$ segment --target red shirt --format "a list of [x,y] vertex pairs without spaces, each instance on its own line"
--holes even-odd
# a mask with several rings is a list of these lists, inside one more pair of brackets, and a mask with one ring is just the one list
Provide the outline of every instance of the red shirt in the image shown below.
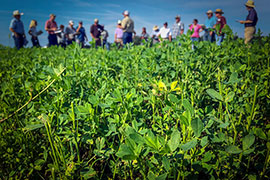
[[217,25],[220,24],[220,29],[219,33],[223,32],[222,31],[222,30],[226,24],[226,18],[223,16],[219,17],[221,18],[217,18]]
[[[56,22],[51,20],[47,20],[45,25],[45,29],[48,28],[48,29],[55,28],[57,29],[58,27],[57,28],[57,23]],[[55,34],[54,31],[48,31],[49,34]]]

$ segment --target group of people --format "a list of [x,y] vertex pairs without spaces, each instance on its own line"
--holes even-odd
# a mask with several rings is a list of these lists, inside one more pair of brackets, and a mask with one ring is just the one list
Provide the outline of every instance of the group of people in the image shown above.
[[[85,42],[88,41],[85,28],[83,27],[83,23],[81,20],[76,28],[74,26],[74,22],[70,19],[69,24],[66,28],[62,25],[60,25],[59,29],[55,20],[56,16],[55,14],[50,14],[50,18],[45,22],[45,29],[48,33],[48,46],[57,45],[64,47],[75,42],[84,47]],[[225,17],[223,16],[224,12],[220,9],[216,9],[215,13],[211,10],[206,12],[207,18],[204,25],[199,25],[197,19],[193,19],[193,23],[188,28],[193,32],[191,36],[191,41],[199,41],[200,36],[200,32],[204,31],[203,40],[212,42],[216,41],[217,45],[221,45],[225,35],[223,31],[227,23]],[[148,41],[150,38],[154,44],[164,40],[172,41],[184,33],[184,24],[181,20],[180,14],[175,17],[175,22],[171,30],[166,21],[161,28],[156,25],[153,28],[151,36],[147,33],[145,26],[142,28],[142,32],[139,38]],[[114,42],[120,46],[133,42],[133,34],[136,35],[134,28],[134,21],[130,18],[130,14],[128,10],[123,12],[124,20],[118,20],[116,29],[114,35]],[[253,0],[248,0],[245,4],[248,11],[248,15],[246,20],[237,21],[245,26],[245,44],[249,43],[252,39],[255,33],[258,19]],[[13,12],[13,18],[10,25],[10,30],[13,34],[14,42],[17,49],[22,48],[27,42],[25,34],[23,22],[20,19],[23,14],[17,10]],[[100,25],[98,19],[94,19],[94,23],[90,28],[90,34],[95,43],[96,47],[100,45],[109,49],[109,43],[106,41],[109,36],[107,29],[105,31],[104,25]],[[28,33],[31,35],[31,39],[33,46],[40,47],[38,36],[44,32],[37,30],[37,20],[31,20]]]

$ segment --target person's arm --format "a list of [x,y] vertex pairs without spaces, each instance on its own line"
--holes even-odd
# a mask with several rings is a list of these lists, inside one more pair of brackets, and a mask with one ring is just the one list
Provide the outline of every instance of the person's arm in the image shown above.
[[81,33],[79,31],[81,28],[80,24],[76,30],[76,33],[79,34]]
[[254,22],[250,20],[244,20],[246,21],[242,20],[240,21],[239,22],[239,23],[244,24],[249,24]]
[[169,40],[171,43],[172,39],[172,35],[169,35]]
[[181,28],[180,34],[182,35],[184,32],[184,24],[182,24],[180,28]]
[[19,36],[12,27],[11,29],[10,27],[10,30],[13,34],[14,32],[15,37],[19,37]]
[[29,29],[28,34],[32,36],[32,32],[31,29]]
[[114,37],[114,42],[118,41],[117,40],[117,34],[115,32]]

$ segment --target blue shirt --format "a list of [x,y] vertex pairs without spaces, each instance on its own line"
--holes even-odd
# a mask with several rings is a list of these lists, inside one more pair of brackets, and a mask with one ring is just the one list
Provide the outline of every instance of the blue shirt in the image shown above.
[[14,17],[11,21],[10,25],[10,29],[11,27],[16,33],[23,34],[25,33],[24,28],[23,22],[22,21],[15,18]]
[[[77,35],[77,37],[80,42],[84,42],[85,40],[86,33],[85,32],[85,28],[83,27],[81,27],[79,31],[81,33]],[[76,27],[76,31],[78,28],[79,27]]]
[[250,20],[254,22],[250,23],[245,23],[245,27],[252,27],[256,26],[258,19],[257,13],[255,9],[253,8],[252,7],[249,11],[249,13],[246,19],[246,20]]
[[214,16],[209,19],[206,19],[205,24],[205,25],[207,29],[212,28],[213,28],[213,27],[216,23],[216,19]]

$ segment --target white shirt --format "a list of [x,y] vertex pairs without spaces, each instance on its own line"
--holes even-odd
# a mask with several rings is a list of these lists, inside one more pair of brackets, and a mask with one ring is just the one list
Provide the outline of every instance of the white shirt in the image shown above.
[[170,28],[168,28],[162,27],[159,32],[158,35],[162,36],[160,37],[164,39],[165,38],[170,38],[168,37],[172,35],[172,34],[170,30]]

